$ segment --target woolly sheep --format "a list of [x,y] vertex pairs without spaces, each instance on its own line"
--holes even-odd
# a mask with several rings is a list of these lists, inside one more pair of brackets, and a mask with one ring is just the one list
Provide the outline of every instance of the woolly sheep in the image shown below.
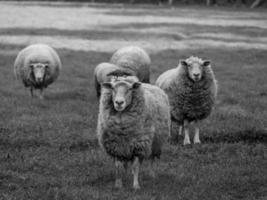
[[122,68],[132,71],[133,75],[137,76],[141,82],[145,83],[149,83],[150,81],[150,69],[151,61],[149,56],[145,50],[137,46],[128,46],[120,49],[115,52],[112,56],[110,60],[110,63],[114,64]]
[[167,94],[169,98],[171,109],[171,120],[172,124],[171,128],[172,136],[174,136],[175,129],[179,127],[179,134],[181,135],[184,130],[185,136],[183,144],[190,144],[189,131],[189,122],[195,122],[195,128],[194,143],[200,143],[199,134],[199,122],[209,116],[215,103],[217,92],[217,83],[213,72],[211,68],[210,61],[206,60],[203,60],[200,58],[192,56],[185,60],[181,60],[177,68],[172,69],[167,71],[160,75],[156,82],[156,85],[163,89]]
[[100,100],[97,133],[99,143],[102,148],[108,155],[114,159],[116,170],[116,176],[115,187],[120,188],[122,187],[122,173],[123,167],[127,168],[128,162],[132,162],[133,182],[133,188],[138,189],[140,188],[138,180],[139,166],[145,158],[150,160],[150,172],[153,177],[155,176],[153,168],[155,158],[160,158],[162,146],[164,142],[170,135],[170,114],[168,98],[164,91],[153,85],[137,82],[133,79],[126,77],[105,84],[104,82]]
[[123,76],[128,76],[132,75],[132,73],[131,71],[127,71],[127,69],[122,69],[119,67],[113,64],[104,62],[97,65],[94,71],[94,79],[97,96],[99,99],[101,92],[101,84],[105,82],[110,82],[114,77]]
[[55,50],[49,46],[45,44],[33,44],[21,50],[18,54],[15,61],[14,65],[14,69],[15,75],[17,79],[21,79],[23,83],[26,88],[30,87],[30,93],[33,98],[33,92],[36,88],[40,90],[40,99],[43,99],[43,90],[49,85],[54,82],[57,78],[61,69],[61,62],[59,57]]

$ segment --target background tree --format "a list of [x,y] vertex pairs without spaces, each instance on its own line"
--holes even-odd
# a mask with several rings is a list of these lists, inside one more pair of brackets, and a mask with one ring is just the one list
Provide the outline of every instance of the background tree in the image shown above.
[[263,1],[261,0],[255,0],[251,6],[251,8],[254,8],[260,5]]
[[173,5],[173,0],[168,0],[168,4],[171,5]]

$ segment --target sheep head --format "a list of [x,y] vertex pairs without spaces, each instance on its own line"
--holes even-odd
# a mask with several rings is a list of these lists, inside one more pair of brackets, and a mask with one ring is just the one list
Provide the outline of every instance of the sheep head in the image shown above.
[[186,71],[189,77],[192,81],[197,82],[201,80],[202,78],[206,67],[210,66],[210,61],[206,60],[202,60],[201,58],[191,56],[191,57],[185,60],[181,60],[180,63],[180,64]]
[[46,73],[49,66],[47,63],[31,63],[29,66],[31,70],[33,80],[38,84],[41,84],[45,79]]
[[102,85],[104,88],[112,90],[112,102],[115,110],[119,112],[120,112],[124,111],[127,107],[129,105],[132,103],[133,95],[134,90],[137,90],[141,85],[141,83],[139,82],[129,82],[125,80],[121,80],[123,81],[107,82],[102,84],[104,85]]

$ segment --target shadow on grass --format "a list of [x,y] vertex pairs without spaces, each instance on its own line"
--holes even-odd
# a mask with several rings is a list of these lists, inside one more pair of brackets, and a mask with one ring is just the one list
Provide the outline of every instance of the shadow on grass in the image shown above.
[[266,33],[266,28],[254,27],[244,26],[246,27],[234,26],[226,27],[222,25],[204,25],[188,23],[185,24],[181,23],[160,22],[157,22],[153,23],[132,23],[113,25],[109,26],[110,29],[115,29],[113,30],[120,29],[124,29],[126,30],[130,28],[138,30],[146,29],[151,28],[171,28],[175,30],[181,30],[183,33],[186,29],[186,33],[197,33],[205,33],[210,32],[227,33],[231,32],[240,34],[241,35],[252,35],[256,33],[258,34],[262,33],[265,37]]
[[[138,32],[139,28],[140,27],[144,28],[148,28],[147,25],[137,24],[129,25],[129,27],[137,29],[134,31],[127,31],[124,26],[120,27],[126,30],[120,31],[118,25],[112,26],[107,26],[108,30],[66,30],[50,28],[36,28],[32,29],[18,28],[0,28],[0,35],[19,36],[27,35],[40,36],[47,36],[51,37],[55,36],[60,37],[76,37],[91,40],[98,40],[119,39],[117,40],[125,39],[132,40],[139,39],[137,40],[143,39],[147,39],[164,37],[176,40],[180,40],[184,39],[178,34],[170,33],[154,32],[156,33],[151,32],[147,33]],[[161,26],[168,27],[172,27],[172,24],[164,24],[160,26],[156,24],[150,26],[155,27],[161,28]]]
[[214,133],[214,136],[203,136],[202,138],[203,142],[210,143],[222,143],[220,142],[227,143],[235,143],[242,142],[250,144],[257,143],[263,143],[267,144],[267,131],[265,130],[256,130],[253,129],[249,130],[245,130],[231,133],[227,134]]
[[[123,187],[124,188],[118,189],[114,187],[115,179],[115,175],[114,173],[115,167],[110,170],[97,175],[97,177],[91,180],[88,180],[82,184],[93,186],[93,187],[106,189],[108,187],[111,192],[112,196],[120,194],[126,195],[127,197],[131,197],[132,194],[139,195],[151,195],[155,197],[160,197],[164,194],[168,193],[168,197],[176,197],[178,192],[177,188],[182,188],[187,186],[187,183],[182,182],[177,179],[172,175],[168,174],[158,174],[156,178],[153,178],[146,174],[141,171],[139,175],[139,181],[141,188],[140,190],[136,191],[133,188],[133,176],[129,168],[126,174],[125,172],[122,177]],[[141,169],[144,167],[142,165]]]
[[[196,34],[196,29],[198,34],[205,33],[220,33],[220,34],[232,32],[241,36],[259,36],[265,36],[266,29],[257,27],[244,27],[234,26],[228,27],[220,26],[191,24],[171,23],[153,23],[132,23],[113,25],[107,26],[102,30],[73,30],[49,28],[36,28],[32,29],[22,28],[0,28],[0,35],[6,35],[13,36],[26,35],[45,36],[76,37],[91,40],[98,40],[119,39],[117,40],[126,39],[132,40],[139,39],[137,40],[156,38],[154,39],[165,37],[176,41],[180,41],[184,39],[189,36],[191,36],[187,34]],[[152,28],[157,30],[150,31],[148,30]],[[140,32],[141,29],[145,32]],[[217,40],[221,38],[216,37]]]
[[89,180],[83,183],[86,185],[88,184],[89,185],[97,187],[103,187],[108,184],[112,184],[115,180],[115,176],[114,173],[110,172],[111,173],[106,173],[99,175],[94,179],[93,180]]
[[[260,143],[267,144],[267,131],[265,130],[256,130],[252,129],[250,130],[246,130],[234,132],[224,133],[219,132],[215,132],[210,136],[205,135],[201,136],[201,141],[204,143],[237,143],[242,142],[247,144],[251,144]],[[184,136],[176,135],[175,137],[174,135],[170,141],[170,143],[174,145],[181,144],[183,143],[183,140]]]

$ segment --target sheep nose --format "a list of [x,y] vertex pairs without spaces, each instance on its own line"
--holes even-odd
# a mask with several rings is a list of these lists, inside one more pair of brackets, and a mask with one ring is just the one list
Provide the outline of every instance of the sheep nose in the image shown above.
[[115,103],[119,106],[121,106],[124,102],[121,100],[116,100]]
[[36,78],[37,82],[41,82],[42,80],[42,78]]
[[194,73],[194,75],[193,73],[194,77],[198,78],[200,75],[199,73]]

